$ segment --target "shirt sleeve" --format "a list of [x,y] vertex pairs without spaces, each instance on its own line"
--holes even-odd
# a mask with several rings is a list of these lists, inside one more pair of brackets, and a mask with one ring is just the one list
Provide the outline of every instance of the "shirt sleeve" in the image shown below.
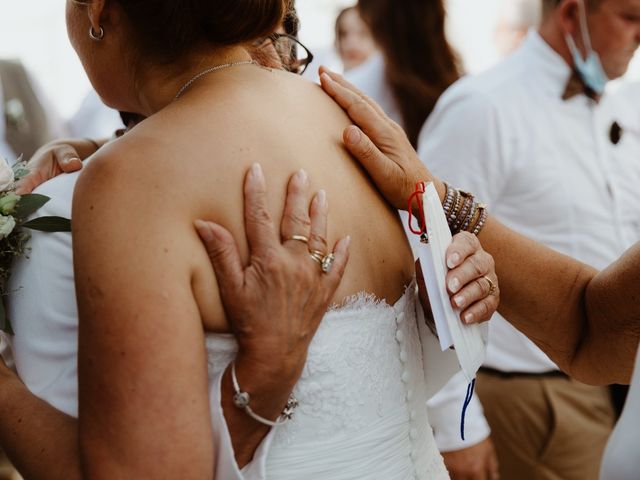
[[428,168],[437,176],[455,187],[470,191],[480,201],[491,204],[502,192],[508,181],[510,167],[507,163],[508,156],[504,151],[508,142],[501,127],[497,108],[485,94],[467,90],[463,86],[455,86],[441,98],[422,130],[419,139],[419,156]]
[[215,478],[227,480],[266,480],[266,461],[273,439],[276,426],[272,429],[258,447],[251,462],[241,469],[236,462],[230,434],[223,411],[221,403],[221,384],[223,375],[226,369],[224,369],[216,375],[211,383],[211,392],[210,396],[215,458]]
[[427,405],[430,422],[433,429],[436,443],[440,452],[449,452],[464,449],[476,445],[490,436],[490,428],[485,418],[481,404],[476,395],[474,395],[465,415],[465,441],[462,440],[460,430],[462,409],[467,391],[467,383],[463,373],[459,371],[447,384],[444,388],[428,401]]

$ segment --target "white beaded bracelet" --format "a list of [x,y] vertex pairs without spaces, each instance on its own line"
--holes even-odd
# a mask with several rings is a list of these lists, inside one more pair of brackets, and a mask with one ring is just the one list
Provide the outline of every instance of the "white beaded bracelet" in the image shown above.
[[231,374],[234,391],[233,401],[235,406],[240,409],[245,411],[249,416],[258,422],[271,427],[282,425],[292,418],[293,414],[299,403],[293,394],[290,395],[287,403],[281,415],[274,421],[269,420],[255,413],[249,405],[250,403],[250,396],[248,392],[241,391],[236,374],[235,362],[232,362],[231,367]]

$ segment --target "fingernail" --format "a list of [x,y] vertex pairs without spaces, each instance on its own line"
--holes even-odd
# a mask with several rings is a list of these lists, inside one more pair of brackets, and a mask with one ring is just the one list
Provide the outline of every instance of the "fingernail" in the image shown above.
[[72,157],[65,160],[65,163],[68,164],[74,161],[82,161],[77,157]]
[[454,278],[450,280],[449,284],[449,288],[453,294],[459,291],[461,284],[460,286],[460,282],[458,278],[454,277]]
[[460,255],[457,253],[452,253],[447,260],[447,264],[450,269],[454,268],[459,265],[460,259]]
[[303,183],[307,183],[308,178],[308,174],[307,173],[304,169],[300,169],[296,174],[299,181],[300,181]]
[[325,72],[321,74],[321,79],[326,82],[333,82],[333,79]]
[[361,136],[359,129],[355,127],[350,127],[348,131],[347,130],[347,134],[346,138],[348,143],[356,145],[360,140]]
[[264,180],[264,176],[262,168],[260,164],[256,163],[254,163],[251,168],[250,172],[252,176],[255,180],[262,181]]
[[459,296],[454,297],[454,303],[455,303],[457,307],[462,308],[464,307],[466,303],[465,298],[463,295],[459,295]]
[[466,324],[470,324],[472,323],[474,319],[474,315],[472,313],[468,313],[464,315],[464,321]]
[[196,220],[194,223],[197,230],[202,240],[207,241],[211,241],[215,238],[213,232],[208,223],[202,220]]
[[327,206],[327,198],[326,191],[322,189],[320,191],[319,189],[317,196],[318,202],[320,206],[325,207]]

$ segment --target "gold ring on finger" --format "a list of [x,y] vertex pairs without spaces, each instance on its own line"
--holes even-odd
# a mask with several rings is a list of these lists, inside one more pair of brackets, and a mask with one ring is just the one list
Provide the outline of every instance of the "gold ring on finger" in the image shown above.
[[289,241],[289,240],[302,242],[306,244],[310,243],[309,242],[309,238],[305,236],[301,235],[293,235],[283,239],[284,242]]
[[487,276],[482,277],[488,282],[489,286],[489,291],[487,295],[488,296],[496,294],[497,288],[496,284]]

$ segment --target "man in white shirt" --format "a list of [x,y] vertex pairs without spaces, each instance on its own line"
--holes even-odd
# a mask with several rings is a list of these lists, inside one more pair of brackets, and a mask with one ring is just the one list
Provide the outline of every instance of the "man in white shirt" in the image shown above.
[[[419,153],[435,174],[478,196],[503,223],[553,248],[599,268],[604,268],[639,238],[640,192],[637,186],[640,179],[640,135],[625,134],[615,142],[615,124],[628,117],[633,106],[617,97],[609,97],[602,92],[607,79],[622,76],[640,42],[640,0],[544,0],[544,19],[539,32],[531,31],[521,48],[509,59],[486,73],[459,81],[443,95],[420,135]],[[606,388],[586,387],[564,377],[542,351],[497,315],[490,326],[490,342],[484,371],[480,376],[477,387],[497,450],[503,479],[597,479],[602,453],[614,419]]]

